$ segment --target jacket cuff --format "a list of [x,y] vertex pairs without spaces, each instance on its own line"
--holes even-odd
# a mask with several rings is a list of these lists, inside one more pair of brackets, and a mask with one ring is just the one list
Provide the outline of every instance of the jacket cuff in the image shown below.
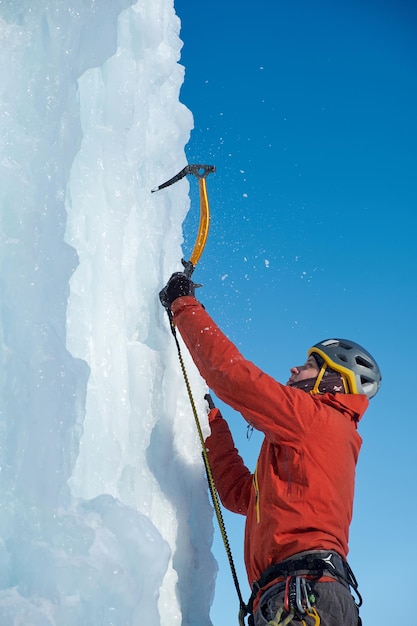
[[209,424],[211,424],[216,420],[223,419],[223,418],[219,409],[215,407],[216,408],[211,409],[208,414],[208,418]]
[[185,308],[189,305],[201,305],[194,296],[180,296],[173,301],[171,305],[171,310],[174,315],[184,308]]

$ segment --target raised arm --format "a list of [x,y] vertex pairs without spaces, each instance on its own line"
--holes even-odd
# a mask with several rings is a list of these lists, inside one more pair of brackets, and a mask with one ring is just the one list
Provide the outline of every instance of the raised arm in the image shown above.
[[284,386],[244,358],[233,343],[223,334],[201,304],[192,296],[178,297],[171,306],[175,323],[200,373],[217,396],[242,414],[245,419],[257,429],[263,432],[272,440],[278,442],[297,442],[304,435],[305,429],[309,427],[310,421],[305,419],[305,414],[320,410],[312,397],[301,391]]

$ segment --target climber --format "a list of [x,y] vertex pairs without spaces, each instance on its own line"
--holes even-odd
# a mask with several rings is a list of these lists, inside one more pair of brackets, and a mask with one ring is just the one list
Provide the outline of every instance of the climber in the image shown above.
[[[173,274],[160,294],[161,303],[170,313],[200,373],[212,391],[224,402],[239,412],[250,425],[265,435],[254,475],[246,468],[236,449],[227,423],[208,396],[211,433],[205,441],[216,486],[224,507],[246,516],[244,557],[252,596],[248,606],[254,626],[289,624],[332,626],[356,626],[361,623],[358,610],[361,600],[354,575],[347,562],[349,525],[352,517],[355,469],[361,445],[361,438],[357,431],[358,423],[368,406],[368,400],[376,394],[382,380],[378,366],[368,352],[352,341],[331,338],[310,347],[305,364],[291,368],[288,383],[281,384],[245,359],[230,340],[224,335],[195,297],[195,286],[190,277],[181,272]],[[358,601],[352,596],[351,589],[356,593]]]

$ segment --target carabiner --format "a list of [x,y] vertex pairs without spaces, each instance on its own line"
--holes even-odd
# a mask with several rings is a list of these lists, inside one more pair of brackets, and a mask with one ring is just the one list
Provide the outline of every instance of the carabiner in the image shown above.
[[314,623],[313,626],[319,626],[321,622],[320,617],[315,607],[310,608],[312,609],[307,609],[306,612],[306,614],[314,619]]

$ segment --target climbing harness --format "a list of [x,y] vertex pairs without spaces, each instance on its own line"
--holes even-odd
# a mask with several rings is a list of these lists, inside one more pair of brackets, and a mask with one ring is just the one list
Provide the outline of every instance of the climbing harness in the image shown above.
[[335,552],[329,551],[310,551],[272,565],[264,571],[260,579],[253,583],[251,601],[255,598],[261,589],[265,587],[278,578],[285,578],[300,572],[305,572],[318,578],[324,575],[329,575],[343,582],[353,589],[358,598],[357,606],[360,607],[362,603],[362,598],[358,590],[358,584],[352,570],[347,562],[340,555]]
[[[180,365],[186,387],[202,450],[202,455],[210,494],[221,534],[239,601],[239,626],[244,626],[244,619],[248,611],[243,599],[229,542],[224,522],[219,499],[207,452],[206,446],[188,376],[185,366],[171,311],[168,308],[167,312],[171,330],[175,341]],[[200,206],[200,218],[198,231],[195,244],[189,261],[182,260],[185,274],[190,278],[202,254],[207,240],[210,221],[210,215],[206,181],[207,175],[215,171],[215,165],[189,164],[176,175],[164,183],[150,190],[155,192],[173,184],[189,174],[197,176],[199,184]]]
[[251,597],[248,604],[248,612],[253,613],[253,603],[259,592],[275,580],[282,580],[285,587],[283,604],[277,611],[276,615],[268,624],[272,626],[283,626],[289,624],[295,619],[301,622],[302,626],[310,625],[311,621],[306,621],[307,617],[312,618],[314,626],[320,626],[320,617],[315,606],[316,600],[311,583],[318,580],[324,575],[329,575],[353,589],[357,596],[358,600],[356,604],[359,609],[362,603],[362,599],[358,589],[358,583],[348,563],[335,552],[327,551],[312,551],[291,558],[269,567],[262,575],[260,579],[253,584]]

